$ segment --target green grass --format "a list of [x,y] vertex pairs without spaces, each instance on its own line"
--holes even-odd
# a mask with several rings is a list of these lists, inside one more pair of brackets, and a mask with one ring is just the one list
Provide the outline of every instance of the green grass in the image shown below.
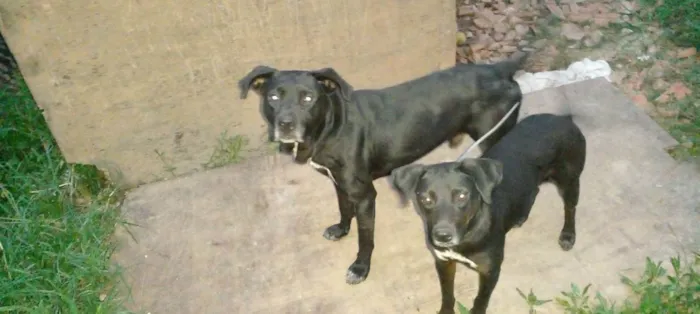
[[120,273],[109,261],[115,247],[110,239],[120,218],[118,207],[121,196],[118,190],[110,186],[100,172],[91,166],[71,165],[66,163],[28,89],[22,80],[18,79],[19,91],[1,90],[0,96],[0,313],[116,313],[121,311],[117,288],[120,282]]
[[673,42],[682,47],[697,47],[700,51],[700,2],[696,0],[664,0],[662,4],[657,6],[657,0],[639,0],[643,5],[650,9],[646,15],[647,20],[658,22],[665,29],[668,36]]

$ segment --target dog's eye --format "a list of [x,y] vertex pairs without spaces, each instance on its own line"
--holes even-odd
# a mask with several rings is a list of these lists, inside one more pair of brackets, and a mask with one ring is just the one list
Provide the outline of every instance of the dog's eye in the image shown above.
[[312,97],[308,95],[306,96],[304,96],[303,99],[304,102],[310,102],[312,99]]
[[419,200],[424,206],[429,207],[434,204],[435,201],[433,197],[429,194],[424,194],[419,196]]
[[279,96],[275,95],[270,95],[268,98],[271,100],[279,100]]
[[466,199],[467,198],[467,194],[463,192],[461,192],[457,194],[457,199],[461,201]]

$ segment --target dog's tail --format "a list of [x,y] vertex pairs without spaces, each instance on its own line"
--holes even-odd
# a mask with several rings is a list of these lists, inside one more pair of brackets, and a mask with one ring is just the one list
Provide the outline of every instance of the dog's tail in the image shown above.
[[518,70],[522,69],[530,54],[529,52],[521,51],[515,53],[511,58],[501,62],[495,63],[494,65],[497,70],[503,78],[512,78]]

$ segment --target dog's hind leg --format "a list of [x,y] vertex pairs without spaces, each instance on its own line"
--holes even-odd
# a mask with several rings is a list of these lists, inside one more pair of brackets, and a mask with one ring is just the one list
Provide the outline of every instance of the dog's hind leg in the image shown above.
[[340,222],[329,227],[325,231],[323,235],[327,240],[336,241],[342,238],[348,234],[351,226],[351,222],[355,214],[355,209],[353,203],[349,199],[347,193],[341,190],[338,185],[334,185],[336,192],[339,210],[340,212]]
[[580,187],[579,178],[578,177],[565,181],[555,179],[558,191],[564,202],[564,224],[559,237],[559,244],[562,249],[566,251],[570,250],[574,246],[576,238],[575,223],[576,207],[578,203]]

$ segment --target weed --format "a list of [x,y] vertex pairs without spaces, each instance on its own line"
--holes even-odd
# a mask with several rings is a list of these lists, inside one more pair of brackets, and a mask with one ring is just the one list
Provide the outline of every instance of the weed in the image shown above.
[[122,310],[116,289],[120,276],[119,270],[111,267],[110,258],[114,248],[110,238],[120,218],[118,208],[120,193],[108,183],[98,170],[91,166],[71,165],[64,160],[38,108],[23,80],[19,77],[15,80],[19,86],[17,91],[0,90],[0,213],[0,312],[21,313],[115,313]]
[[225,131],[217,141],[217,145],[207,163],[203,164],[203,169],[210,169],[240,162],[242,159],[241,153],[248,143],[248,139],[241,135],[237,135],[229,136]]
[[[700,266],[700,254],[696,253],[694,263],[682,267],[679,256],[670,259],[674,273],[669,273],[660,263],[656,263],[647,258],[644,272],[639,279],[633,280],[625,276],[621,276],[621,280],[631,291],[633,296],[623,302],[622,306],[618,306],[598,292],[591,299],[589,283],[582,290],[577,284],[571,284],[570,291],[562,292],[560,296],[555,298],[556,304],[568,314],[646,314],[669,313],[685,314],[700,313],[700,275],[694,267]],[[536,313],[536,307],[548,302],[550,300],[540,300],[531,291],[527,296],[518,288],[519,293],[527,303],[531,314]]]

